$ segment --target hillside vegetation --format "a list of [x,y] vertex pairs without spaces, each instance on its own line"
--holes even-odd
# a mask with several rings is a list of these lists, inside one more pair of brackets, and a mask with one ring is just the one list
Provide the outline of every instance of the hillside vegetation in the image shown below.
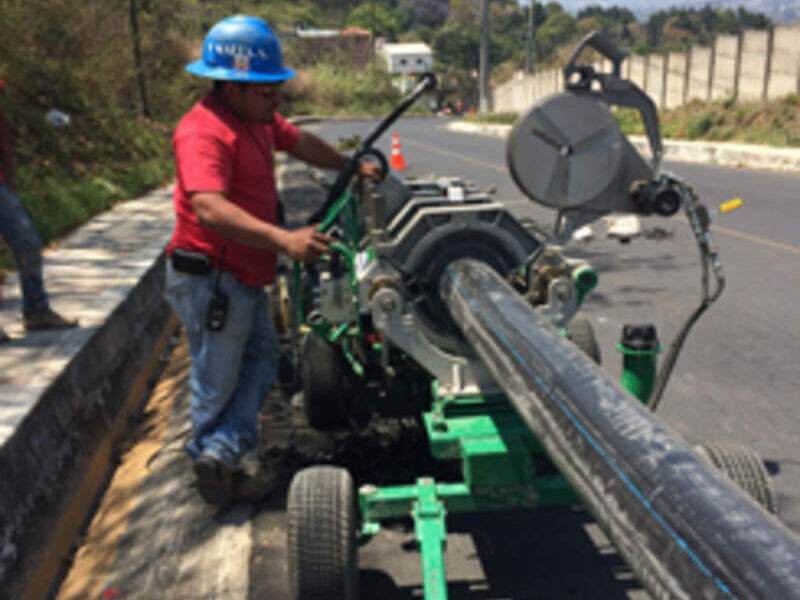
[[[781,147],[800,147],[800,99],[795,95],[790,95],[782,99],[765,103],[745,103],[737,104],[732,101],[705,102],[695,101],[675,109],[661,111],[660,116],[662,131],[664,138],[718,141],[764,144]],[[631,109],[621,109],[616,114],[623,130],[629,134],[644,134],[644,126],[638,113]]]
[[[334,28],[359,27],[391,41],[426,41],[434,47],[441,99],[475,104],[478,61],[479,0],[126,0],[118,2],[99,0],[31,2],[23,0],[3,0],[0,9],[0,77],[7,82],[0,104],[15,128],[19,191],[46,244],[122,198],[132,197],[169,180],[173,172],[169,137],[176,121],[209,86],[184,72],[183,66],[199,54],[203,35],[213,23],[230,14],[247,13],[265,17],[282,38],[288,63],[299,70],[299,76],[286,88],[287,114],[384,114],[397,100],[397,93],[378,64],[356,69],[344,55],[308,56],[291,39],[298,27]],[[645,23],[639,25],[626,9],[593,7],[571,16],[556,2],[534,5],[536,65],[554,64],[578,36],[593,28],[601,29],[638,51],[668,49],[710,39],[716,33],[770,25],[766,18],[745,11],[673,10],[656,13]],[[491,4],[491,64],[495,82],[524,66],[527,11],[514,0],[494,0]],[[71,124],[58,129],[44,119],[50,108],[69,114]],[[9,254],[0,246],[0,267],[10,267]]]
[[[663,137],[674,139],[720,141],[771,145],[778,147],[800,147],[800,98],[796,95],[789,95],[782,99],[765,103],[736,103],[731,100],[710,102],[693,101],[678,108],[659,111],[659,119]],[[623,132],[629,135],[645,135],[645,127],[640,115],[635,109],[617,108],[614,113]],[[464,119],[470,122],[496,124],[513,124],[520,115],[508,112],[485,115],[465,115]]]

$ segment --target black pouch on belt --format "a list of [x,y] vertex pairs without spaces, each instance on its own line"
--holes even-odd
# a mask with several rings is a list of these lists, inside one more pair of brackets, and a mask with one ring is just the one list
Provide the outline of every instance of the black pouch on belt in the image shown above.
[[177,248],[172,250],[171,259],[174,269],[178,271],[196,275],[206,275],[210,273],[212,269],[212,264],[210,258],[203,253]]

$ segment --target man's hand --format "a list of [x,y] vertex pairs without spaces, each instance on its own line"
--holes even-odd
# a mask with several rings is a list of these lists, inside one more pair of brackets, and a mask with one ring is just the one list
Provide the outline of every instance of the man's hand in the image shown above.
[[383,180],[383,174],[380,166],[378,163],[366,160],[360,161],[357,173],[359,177],[366,178],[379,182]]
[[293,259],[304,262],[311,262],[330,251],[329,244],[337,240],[336,238],[317,231],[318,224],[314,224],[297,230],[286,232],[283,247],[283,251]]

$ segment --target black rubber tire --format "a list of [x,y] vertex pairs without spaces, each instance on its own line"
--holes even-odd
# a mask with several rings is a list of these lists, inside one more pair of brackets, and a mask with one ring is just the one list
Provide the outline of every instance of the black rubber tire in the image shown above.
[[778,503],[769,475],[763,462],[756,452],[745,446],[734,442],[715,442],[695,446],[695,451],[705,460],[724,474],[734,483],[769,512],[778,515]]
[[358,577],[356,531],[357,522],[355,493],[352,477],[346,469],[330,466],[314,466],[298,472],[293,478],[289,488],[287,504],[288,526],[288,563],[290,600],[358,600]]
[[304,396],[304,408],[307,421],[314,428],[321,431],[332,431],[346,429],[350,423],[345,393],[348,386],[343,385],[343,381],[348,375],[341,350],[312,334],[307,338],[302,358],[302,369]]
[[568,337],[573,343],[596,363],[601,365],[601,355],[592,324],[586,315],[578,314],[573,317],[567,324],[565,328]]

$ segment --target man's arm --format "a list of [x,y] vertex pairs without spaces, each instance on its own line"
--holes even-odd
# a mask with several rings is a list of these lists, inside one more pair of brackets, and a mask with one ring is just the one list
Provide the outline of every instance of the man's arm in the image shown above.
[[[299,140],[289,154],[314,166],[338,171],[344,167],[348,157],[338,151],[316,135],[301,130]],[[375,163],[368,161],[360,161],[358,175],[376,180],[381,180],[380,166]]]
[[227,199],[221,192],[198,192],[190,195],[195,214],[201,223],[226,238],[248,246],[260,249],[286,253],[293,259],[303,261],[313,261],[329,250],[328,245],[335,240],[327,235],[317,232],[315,224],[297,230],[289,231],[256,218]]
[[13,154],[12,135],[10,125],[2,111],[0,111],[0,170],[3,176],[3,182],[10,188],[12,192],[16,192],[16,174]]

